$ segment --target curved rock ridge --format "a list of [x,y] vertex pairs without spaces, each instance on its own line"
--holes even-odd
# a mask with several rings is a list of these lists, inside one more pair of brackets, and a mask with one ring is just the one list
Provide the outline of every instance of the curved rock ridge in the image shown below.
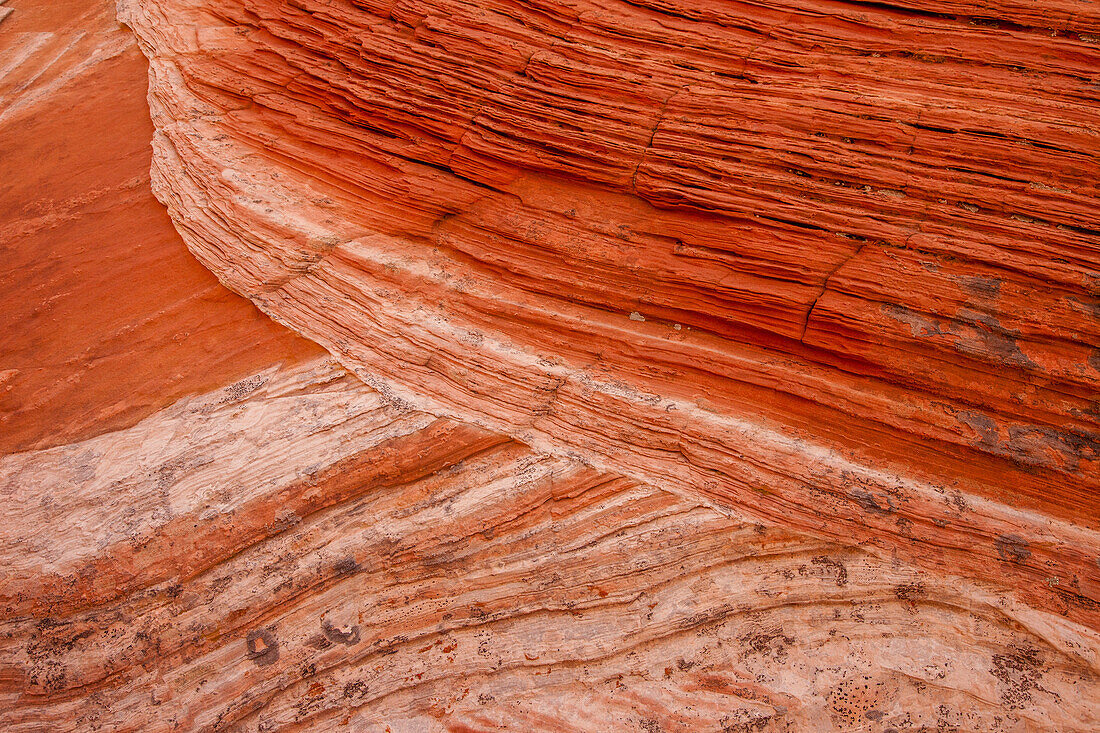
[[318,342],[386,398],[510,435],[534,447],[734,510],[740,516],[850,543],[957,575],[1006,581],[1028,602],[1100,627],[1100,400],[1100,244],[1097,199],[1100,8],[1091,2],[760,2],[430,0],[119,0],[120,18],[135,30],[150,61],[150,99],[155,127],[154,187],[192,251],[229,286],[290,327]]
[[562,458],[541,455],[507,437],[393,404],[328,359],[261,372],[214,392],[185,399],[129,428],[64,446],[0,457],[0,563],[0,726],[6,731],[269,731],[273,730],[458,731],[518,730],[731,731],[877,730],[1092,731],[1099,725],[1100,633],[1031,607],[1013,590],[928,571],[799,533],[742,522],[695,501]]

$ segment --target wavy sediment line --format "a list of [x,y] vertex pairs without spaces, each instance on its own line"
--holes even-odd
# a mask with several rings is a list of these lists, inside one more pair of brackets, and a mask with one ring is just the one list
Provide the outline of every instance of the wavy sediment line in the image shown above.
[[[873,721],[884,726],[949,724],[973,730],[1095,729],[1098,713],[1085,694],[1100,679],[1100,640],[1095,631],[1029,606],[1013,590],[945,575],[783,529],[743,523],[700,503],[568,460],[543,455],[498,435],[396,407],[327,359],[262,372],[213,393],[187,399],[128,428],[65,446],[0,459],[0,490],[6,498],[0,530],[0,559],[13,571],[4,577],[0,634],[0,723],[8,730],[245,730],[409,727],[419,730],[527,728],[623,730],[746,726],[763,730],[849,729]],[[48,503],[36,489],[51,485]]]

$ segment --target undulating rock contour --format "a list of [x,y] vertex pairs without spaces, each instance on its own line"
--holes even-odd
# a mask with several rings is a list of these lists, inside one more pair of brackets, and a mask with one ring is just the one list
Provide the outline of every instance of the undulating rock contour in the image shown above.
[[0,728],[16,731],[92,730],[1093,731],[1100,725],[1100,5],[1082,0],[880,3],[818,0],[149,0],[7,0],[0,22],[0,229],[9,252],[0,371]]

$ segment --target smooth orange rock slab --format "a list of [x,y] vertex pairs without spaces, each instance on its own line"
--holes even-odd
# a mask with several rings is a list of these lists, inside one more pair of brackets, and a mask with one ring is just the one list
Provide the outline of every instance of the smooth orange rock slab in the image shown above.
[[128,0],[120,6],[148,56],[156,145],[153,185],[194,253],[233,288],[327,349],[386,396],[522,439],[540,450],[582,457],[603,469],[707,499],[742,515],[903,556],[941,571],[1004,579],[1041,606],[1100,625],[1100,487],[1098,258],[1096,88],[1089,77],[1100,61],[1100,16],[1090,3],[895,5],[844,2],[720,3],[298,2],[199,0]]
[[12,11],[0,31],[0,136],[4,141],[0,162],[0,235],[5,261],[0,278],[0,453],[55,445],[126,426],[182,396],[224,384],[270,364],[316,356],[320,349],[274,324],[244,300],[227,291],[187,251],[149,187],[150,142],[153,133],[145,97],[146,64],[128,31],[115,22],[113,3],[96,0],[57,3],[12,0],[4,6]]

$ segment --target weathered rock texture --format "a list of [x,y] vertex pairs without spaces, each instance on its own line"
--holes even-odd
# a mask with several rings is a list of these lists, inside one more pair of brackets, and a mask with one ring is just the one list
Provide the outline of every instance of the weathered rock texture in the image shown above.
[[790,730],[837,729],[1094,730],[1100,721],[1095,698],[1100,635],[1055,615],[1031,609],[1008,592],[954,577],[936,577],[900,562],[777,528],[746,524],[700,504],[569,460],[541,455],[498,434],[394,405],[329,361],[263,373],[151,416],[132,428],[63,447],[11,456],[0,462],[3,526],[39,527],[35,534],[0,534],[6,573],[0,586],[0,651],[7,670],[0,720],[6,730],[326,730],[344,725],[353,730]]
[[154,186],[192,250],[232,288],[326,347],[355,373],[386,395],[725,506],[754,518],[877,547],[939,569],[985,578],[993,568],[1034,602],[1091,624],[1100,623],[1100,445],[1097,427],[1100,362],[1097,118],[1100,10],[1094,3],[952,5],[949,16],[925,7],[809,2],[760,3],[423,1],[124,0],[119,7],[151,58],[150,96],[155,126]]
[[[0,33],[0,136],[17,144],[0,155],[0,231],[14,258],[3,283],[0,521],[0,726],[5,730],[664,730],[1094,730],[1100,727],[1100,250],[1097,194],[1100,9],[1075,0],[979,3],[497,1],[119,0],[119,28],[102,0],[9,0]],[[265,319],[188,258],[169,223],[218,279],[333,355]]]

